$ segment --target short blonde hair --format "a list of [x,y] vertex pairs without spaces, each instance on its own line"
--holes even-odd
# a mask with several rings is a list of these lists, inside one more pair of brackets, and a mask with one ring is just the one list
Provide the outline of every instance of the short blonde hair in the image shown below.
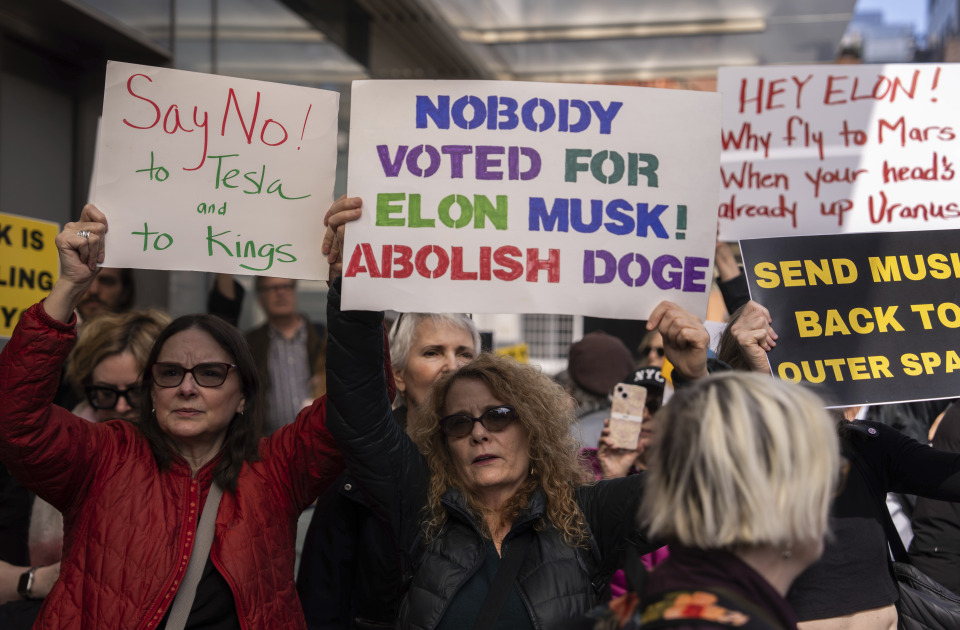
[[678,541],[683,545],[705,549],[766,545],[781,547],[794,543],[822,539],[827,530],[827,518],[839,472],[839,448],[835,423],[829,418],[819,397],[799,386],[762,375],[729,372],[703,379],[680,391],[662,411],[666,420],[652,457],[646,489],[641,508],[641,519],[652,537]]
[[156,339],[171,320],[170,316],[156,308],[118,313],[103,313],[86,323],[76,345],[68,357],[66,368],[66,377],[81,395],[84,387],[91,384],[93,371],[99,363],[108,357],[128,351],[133,355],[140,371],[144,369],[147,358]]

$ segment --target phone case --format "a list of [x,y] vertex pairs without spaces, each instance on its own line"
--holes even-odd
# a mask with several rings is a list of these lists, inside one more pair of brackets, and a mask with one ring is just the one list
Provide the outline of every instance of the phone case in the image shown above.
[[617,448],[632,450],[636,449],[640,432],[647,392],[645,387],[624,383],[619,383],[615,387],[610,419],[610,439]]

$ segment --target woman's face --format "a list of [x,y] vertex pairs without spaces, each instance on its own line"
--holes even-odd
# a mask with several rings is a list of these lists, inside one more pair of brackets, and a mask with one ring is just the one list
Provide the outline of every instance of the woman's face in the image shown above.
[[[529,440],[519,421],[515,421],[499,432],[488,431],[481,422],[474,422],[471,434],[460,438],[447,438],[452,457],[467,488],[479,493],[491,507],[497,507],[514,494],[526,479],[530,469]],[[444,416],[462,413],[477,418],[489,409],[509,404],[496,398],[484,382],[474,379],[460,378],[452,384],[447,394]]]
[[[94,413],[98,422],[102,422],[118,418],[132,422],[139,422],[139,405],[131,405],[128,398],[138,401],[140,390],[139,384],[140,368],[134,355],[128,351],[110,355],[100,361],[94,368],[91,374],[91,386],[108,388],[122,392],[129,392],[127,396],[117,395],[115,404],[112,408],[102,409],[94,408]],[[110,392],[99,393],[100,399],[112,396]]]
[[[217,387],[203,387],[198,385],[193,374],[187,372],[178,386],[166,388],[154,383],[151,390],[156,417],[160,428],[181,446],[209,447],[224,437],[234,415],[243,411],[244,401],[240,375],[235,368],[230,368],[225,381]],[[189,329],[172,335],[164,344],[157,358],[157,363],[173,363],[188,369],[203,363],[217,362],[232,364],[234,360],[207,332],[197,329]]]
[[476,354],[473,337],[468,331],[445,323],[436,324],[430,319],[424,319],[419,322],[413,336],[413,340],[404,369],[395,372],[398,390],[403,394],[406,404],[412,409],[416,409],[425,397],[433,383],[445,372],[456,370],[474,358]]
[[662,337],[658,331],[647,339],[645,344],[640,350],[641,357],[640,358],[641,365],[652,367],[663,367],[664,361],[664,350]]

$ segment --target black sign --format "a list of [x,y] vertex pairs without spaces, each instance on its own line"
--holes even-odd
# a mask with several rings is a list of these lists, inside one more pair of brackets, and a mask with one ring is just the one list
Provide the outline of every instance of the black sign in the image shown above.
[[790,237],[742,240],[740,244],[752,298],[770,311],[778,338],[776,347],[768,355],[774,374],[786,380],[820,384],[832,405],[856,405],[960,397],[960,230],[927,231]]

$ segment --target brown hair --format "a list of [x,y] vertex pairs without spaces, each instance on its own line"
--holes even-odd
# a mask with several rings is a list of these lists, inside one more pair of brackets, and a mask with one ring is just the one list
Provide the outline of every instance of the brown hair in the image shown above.
[[[531,470],[525,482],[504,507],[501,518],[512,520],[527,506],[531,494],[539,487],[546,496],[546,516],[552,526],[557,529],[568,544],[581,546],[587,538],[585,519],[575,499],[575,486],[591,481],[590,476],[578,459],[578,444],[569,431],[573,417],[567,395],[562,388],[535,368],[506,357],[481,354],[478,358],[456,371],[443,375],[435,384],[420,410],[410,417],[408,429],[412,439],[427,461],[431,471],[425,527],[428,538],[438,535],[446,520],[446,513],[441,504],[441,498],[448,489],[455,488],[461,491],[476,514],[482,514],[484,509],[478,496],[466,486],[452,458],[447,438],[440,433],[439,423],[445,412],[447,396],[453,383],[461,379],[474,379],[485,383],[495,397],[516,409],[521,427],[528,439]],[[480,526],[484,536],[491,537],[485,522],[481,517]]]
[[[228,355],[237,366],[237,371],[240,377],[244,403],[244,413],[235,414],[228,427],[223,448],[223,454],[215,469],[214,478],[225,491],[234,491],[243,463],[259,461],[258,441],[262,434],[263,420],[262,390],[256,366],[246,341],[236,328],[217,316],[205,314],[195,314],[178,317],[158,337],[148,358],[142,381],[142,400],[147,401],[152,400],[153,377],[149,368],[156,362],[163,346],[170,337],[185,330],[196,329],[208,333]],[[160,427],[155,415],[148,404],[141,404],[139,428],[148,441],[155,458],[161,470],[169,469],[172,459],[177,453],[173,443]]]

